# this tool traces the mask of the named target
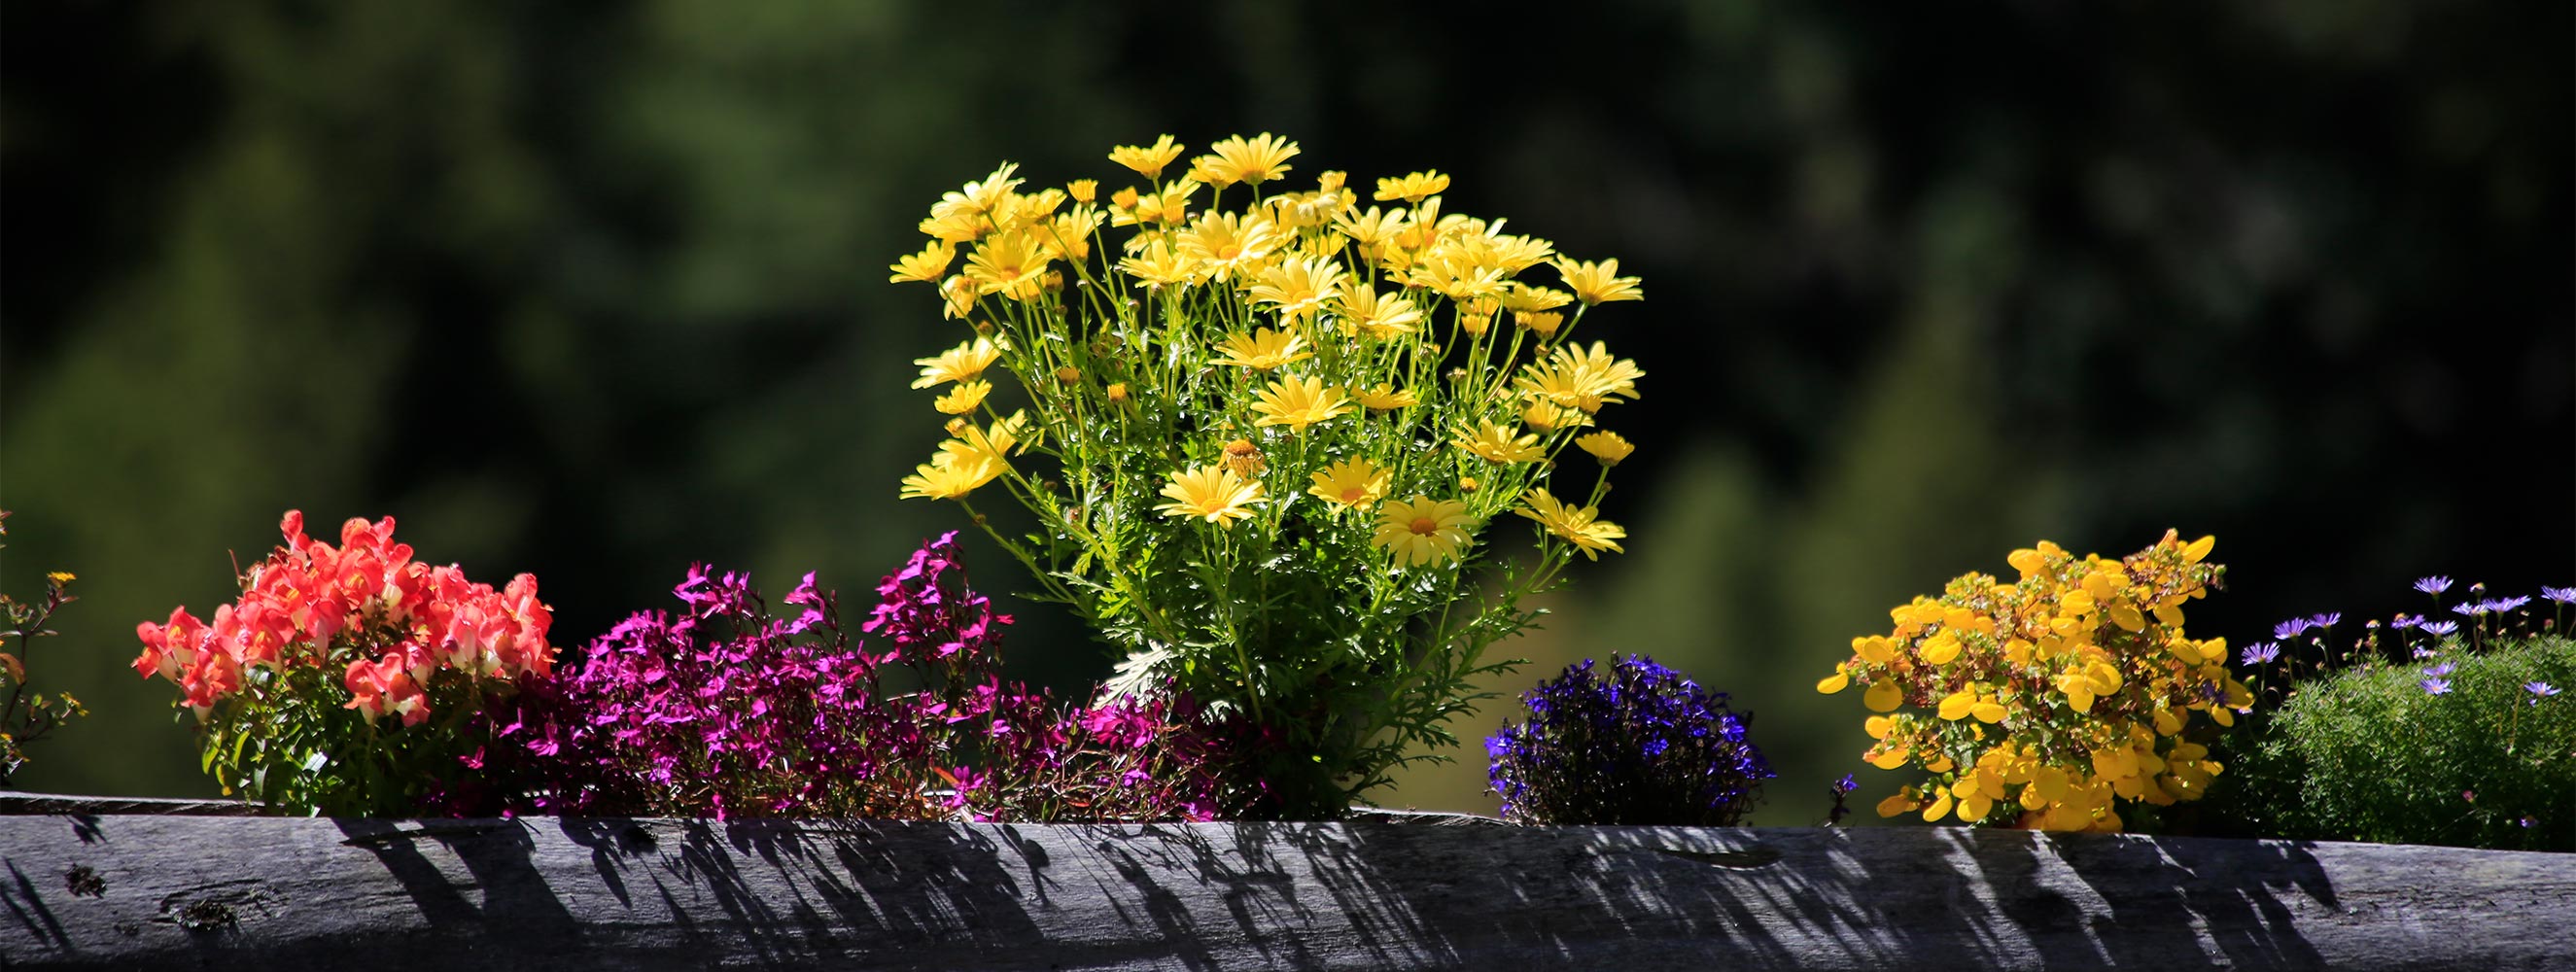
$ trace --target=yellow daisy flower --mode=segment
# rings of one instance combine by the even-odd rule
[[[1642,300],[1642,293],[1638,286],[1638,277],[1617,277],[1618,260],[1612,259],[1589,263],[1560,258],[1554,261],[1567,287],[1586,305],[1626,300]]]
[[[1285,378],[1275,381],[1266,389],[1257,394],[1257,402],[1250,408],[1263,417],[1256,421],[1255,426],[1286,425],[1294,432],[1303,432],[1307,426],[1349,413],[1353,408],[1342,390],[1324,386],[1320,378]]]
[[[1221,282],[1229,280],[1238,269],[1246,269],[1279,247],[1286,240],[1273,223],[1257,215],[1240,217],[1233,213],[1208,213],[1201,216],[1179,235],[1181,253],[1203,263],[1209,278]]]
[[[1090,179],[1080,179],[1069,182],[1065,190],[1075,202],[1086,204],[1093,203],[1097,197],[1098,181]]]
[[[1486,418],[1475,432],[1469,433],[1462,426],[1456,433],[1457,437],[1452,444],[1456,447],[1492,462],[1508,464],[1533,461],[1542,457],[1545,451],[1537,445],[1537,436],[1530,434],[1514,435],[1515,430],[1503,428]]]
[[[1313,352],[1303,350],[1304,338],[1292,330],[1285,333],[1268,328],[1257,328],[1249,334],[1237,333],[1231,335],[1217,348],[1221,353],[1214,364],[1241,366],[1267,372],[1288,363],[1313,357]]]
[[[1531,313],[1555,310],[1573,301],[1573,295],[1564,292],[1514,281],[1500,302],[1504,309],[1520,313]]]
[[[1342,328],[1345,334],[1356,330],[1377,339],[1384,340],[1415,331],[1423,316],[1410,299],[1399,296],[1380,296],[1372,287],[1362,284],[1350,288],[1341,295]]]
[[[1464,503],[1457,500],[1432,500],[1418,494],[1409,501],[1388,501],[1380,508],[1380,521],[1371,541],[1373,546],[1391,551],[1395,565],[1409,567],[1460,559],[1473,539],[1467,528],[1475,524]]]
[[[1579,428],[1592,424],[1591,417],[1578,409],[1568,408],[1543,400],[1531,400],[1523,411],[1521,417],[1524,424],[1543,432],[1552,432],[1562,428]]]
[[[955,389],[934,399],[934,408],[939,412],[952,415],[962,415],[970,413],[979,407],[991,390],[991,382],[977,380],[960,383]]]
[[[1026,232],[1013,232],[987,239],[969,256],[964,275],[974,283],[977,294],[1000,294],[1015,299],[1027,299],[1036,295],[1043,288],[1046,267],[1054,260],[1054,253],[1033,234]]]
[[[1365,408],[1375,411],[1387,411],[1419,405],[1419,399],[1411,388],[1397,390],[1385,382],[1373,388],[1360,390],[1354,393],[1354,399]]]
[[[1543,337],[1553,336],[1564,322],[1564,315],[1556,312],[1535,312],[1513,311],[1512,316],[1515,324],[1527,328]]]
[[[1291,258],[1261,272],[1255,285],[1249,289],[1247,296],[1255,304],[1276,305],[1285,319],[1292,322],[1316,313],[1325,302],[1340,296],[1348,274],[1339,264],[1329,259],[1313,258]]]
[[[1232,470],[1212,464],[1171,473],[1167,484],[1159,493],[1174,501],[1156,506],[1159,512],[1172,517],[1197,517],[1229,528],[1233,521],[1250,517],[1252,513],[1249,507],[1263,500],[1263,488],[1258,482],[1238,478]]]
[[[955,245],[970,243],[980,238],[989,224],[983,217],[969,213],[953,212],[946,215],[935,215],[918,222],[917,227],[922,233],[940,242]]]
[[[1016,164],[1005,162],[984,180],[966,183],[961,191],[944,193],[941,200],[932,207],[934,216],[962,214],[992,219],[1013,195],[1013,189],[1023,181],[1015,178]]]
[[[1589,397],[1637,399],[1635,381],[1646,374],[1630,359],[1614,359],[1607,353],[1605,343],[1596,341],[1587,349],[1579,347],[1559,347],[1552,356],[1559,368],[1571,375]]]
[[[963,319],[973,310],[978,300],[975,285],[962,274],[952,274],[940,283],[940,291],[944,300],[943,317],[947,319]]]
[[[1364,256],[1374,259],[1376,249],[1386,244],[1404,229],[1406,221],[1406,210],[1398,208],[1385,212],[1373,206],[1363,212],[1348,210],[1335,217],[1334,226],[1345,236],[1360,246]]]
[[[1175,253],[1166,241],[1156,240],[1146,246],[1141,254],[1122,258],[1117,266],[1149,287],[1174,286],[1187,286],[1197,283],[1201,275],[1201,269],[1196,261]]]
[[[1301,152],[1297,144],[1265,132],[1248,141],[1238,135],[1210,145],[1211,155],[1196,160],[1196,170],[1210,174],[1211,180],[1221,188],[1234,182],[1246,182],[1256,185],[1290,171],[1291,167],[1285,161]]]
[[[1626,537],[1626,530],[1617,524],[1597,519],[1598,512],[1596,507],[1570,508],[1543,489],[1532,489],[1524,497],[1524,505],[1514,511],[1541,524],[1552,534],[1571,543],[1589,559],[1596,560],[1598,551],[1625,552],[1616,541]]]
[[[1185,146],[1176,144],[1171,135],[1163,134],[1151,147],[1127,146],[1115,146],[1108,157],[1111,161],[1135,171],[1148,180],[1158,179],[1164,168],[1181,154]]]
[[[955,245],[943,240],[935,240],[921,252],[903,256],[888,268],[893,272],[888,282],[914,282],[937,283],[944,274],[955,254]]]
[[[962,497],[999,476],[1004,467],[997,461],[979,461],[962,464],[944,463],[936,460],[932,463],[918,466],[915,474],[902,479],[899,498],[957,499]],[[937,459],[946,459],[952,454],[943,451]]]
[[[900,498],[953,499],[963,497],[1010,469],[1004,454],[1018,443],[1018,431],[1028,423],[1025,411],[995,422],[990,429],[980,429],[962,419],[953,420],[952,427],[961,438],[944,441],[930,463],[918,466],[915,474],[902,480]]]
[[[1410,203],[1418,203],[1427,197],[1444,191],[1450,184],[1450,177],[1434,170],[1429,172],[1415,172],[1400,178],[1378,178],[1373,197],[1374,201],[1390,201],[1402,199]]]
[[[1309,474],[1312,484],[1306,492],[1339,508],[1353,508],[1364,507],[1382,498],[1391,477],[1391,472],[1377,467],[1365,457],[1355,457],[1330,465],[1327,469]]]
[[[1636,447],[1616,432],[1599,431],[1576,438],[1573,444],[1595,457],[1603,466],[1616,466],[1633,452]]]
[[[915,359],[913,363],[921,366],[921,377],[910,385],[915,389],[929,388],[948,382],[966,382],[977,378],[998,359],[1000,352],[988,338],[979,337],[932,358]]]

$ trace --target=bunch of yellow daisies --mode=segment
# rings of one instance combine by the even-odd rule
[[[1607,406],[1636,398],[1637,364],[1571,339],[1592,307],[1643,296],[1615,262],[1566,259],[1551,243],[1444,207],[1449,177],[1434,171],[1377,180],[1366,198],[1338,171],[1290,186],[1298,144],[1267,134],[1224,139],[1190,161],[1170,136],[1109,152],[1135,183],[1107,191],[1090,178],[1031,190],[1011,163],[942,197],[919,225],[929,244],[893,263],[891,280],[935,285],[946,315],[972,330],[956,347],[916,363],[952,436],[902,484],[902,496],[961,501],[998,481],[1035,516],[1035,530],[1014,537],[975,517],[1048,588],[1132,652],[1131,667],[1170,675],[1172,659],[1221,661],[1218,679],[1196,689],[1253,710],[1333,673],[1336,657],[1371,659],[1409,639],[1472,653],[1519,624],[1481,624],[1477,611],[1418,633],[1405,622],[1481,594],[1470,580],[1490,521],[1506,511],[1536,522],[1537,557],[1500,568],[1510,578],[1492,606],[1519,617],[1516,599],[1550,584],[1572,552],[1620,551],[1625,529],[1599,516],[1609,470],[1634,448],[1601,424]],[[1591,456],[1599,472],[1579,503],[1558,497],[1551,476],[1568,445]]]

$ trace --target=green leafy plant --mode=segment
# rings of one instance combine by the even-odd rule
[[[2345,640],[2331,634],[2337,614],[2294,619],[2275,628],[2276,641],[2249,646],[2240,660],[2268,701],[2253,733],[2227,741],[2234,784],[2203,819],[2205,833],[2576,852],[2576,691],[2576,643],[2555,632],[2559,618],[2535,616],[2529,598],[2473,599],[2445,612],[2438,601],[2449,580],[2429,577],[2416,586],[2435,597],[2437,617],[2400,614],[2389,623],[2367,622]],[[2576,591],[2544,588],[2554,614],[2576,599]]]
[[[8,786],[15,773],[30,762],[24,747],[42,740],[69,720],[88,715],[80,700],[66,692],[47,693],[31,689],[29,664],[35,639],[58,634],[50,629],[51,618],[60,607],[78,599],[65,591],[75,575],[59,571],[46,574],[46,592],[36,603],[25,603],[0,593],[0,618],[8,626],[0,631],[0,699],[5,699],[5,708],[0,708],[0,786]],[[0,536],[6,536],[6,520],[11,511],[0,510]]]
[[[953,350],[918,362],[954,437],[903,483],[903,496],[955,500],[1042,585],[1125,654],[1113,695],[1172,685],[1241,727],[1250,756],[1233,775],[1267,814],[1336,817],[1417,748],[1454,745],[1444,722],[1472,705],[1471,679],[1511,664],[1486,662],[1485,650],[1540,616],[1525,600],[1556,585],[1571,555],[1618,551],[1625,529],[1599,517],[1609,469],[1633,447],[1596,426],[1606,406],[1636,396],[1637,365],[1571,339],[1593,306],[1642,296],[1615,263],[1567,260],[1548,242],[1443,208],[1448,178],[1433,171],[1379,180],[1369,208],[1335,171],[1300,192],[1279,185],[1297,144],[1268,135],[1222,140],[1182,171],[1170,136],[1109,155],[1148,183],[1101,196],[1094,180],[1025,193],[1012,165],[944,196],[921,225],[931,244],[893,265],[893,280],[937,284],[947,313],[975,331]],[[1034,529],[1013,536],[975,512],[969,495],[995,482],[1034,517]],[[1570,445],[1593,455],[1601,473],[1562,501],[1556,460]],[[1535,523],[1532,556],[1498,553],[1489,527],[1507,513]],[[1550,266],[1562,290],[1520,279]],[[997,365],[1018,387],[997,392],[987,370]]]

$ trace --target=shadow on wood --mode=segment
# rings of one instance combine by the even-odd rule
[[[36,968],[167,966],[552,969],[759,966],[857,968],[1593,968],[2300,968],[2543,967],[2559,961],[2576,891],[2576,856],[2443,848],[2024,833],[1947,828],[1777,829],[1451,827],[1387,821],[1326,824],[1078,825],[568,819],[413,821],[109,815],[0,817],[0,965]]]

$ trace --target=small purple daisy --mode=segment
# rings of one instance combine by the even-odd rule
[[[2249,666],[2268,664],[2277,659],[2280,651],[2279,645],[2272,642],[2264,642],[2250,645],[2243,650],[2240,656],[2240,663]]]
[[[2393,620],[2393,626],[2398,629],[2409,629],[2417,627],[2424,623],[2425,619],[2422,615],[2410,615],[2401,613]]]
[[[2457,632],[2458,624],[2454,621],[2445,620],[2436,622],[2426,622],[2420,625],[2422,630],[2437,637],[2447,637]]]
[[[2293,618],[2276,625],[2273,632],[2276,639],[2287,640],[2295,637],[2308,629],[2313,623],[2307,618]]]
[[[2543,598],[2561,604],[2576,603],[2576,586],[2555,588],[2544,585],[2540,588]]]
[[[2452,585],[2452,580],[2445,576],[2429,576],[2418,580],[2414,583],[2414,589],[2427,594],[2438,595],[2446,591]]]
[[[2423,669],[2424,674],[2436,678],[2445,677],[2455,671],[2455,663],[2445,662],[2430,668]]]
[[[2523,685],[2524,689],[2534,697],[2531,701],[2536,705],[2540,699],[2560,694],[2561,690],[2544,681],[2534,681]]]
[[[2497,600],[2489,603],[2490,608],[2497,613],[2504,613],[2518,610],[2531,602],[2532,598],[2526,595]]]
[[[2311,627],[2324,628],[2330,628],[2339,622],[2341,617],[2340,613],[2323,613],[2309,617],[2308,622]]]
[[[2440,678],[2427,678],[2420,681],[2419,685],[2426,694],[2438,696],[2448,694],[2451,688],[2451,682]]]

